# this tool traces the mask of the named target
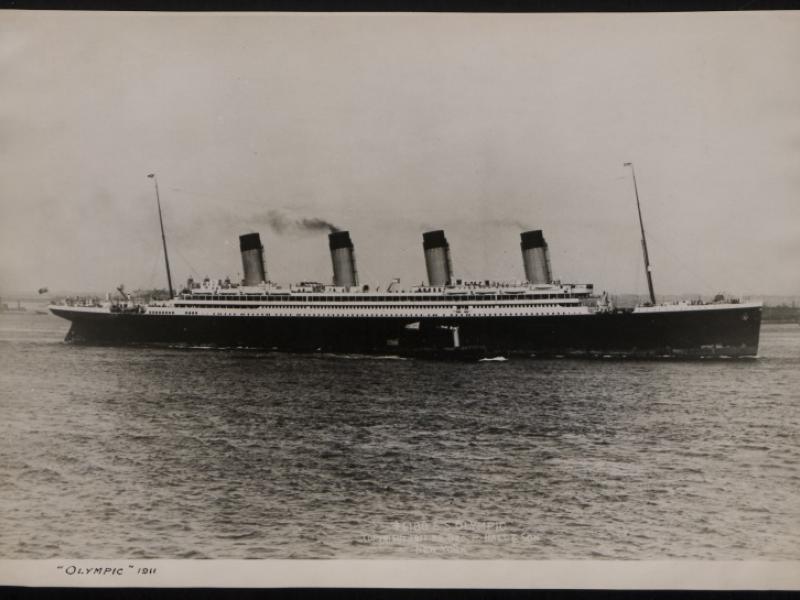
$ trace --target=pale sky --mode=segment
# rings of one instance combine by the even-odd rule
[[[657,293],[799,294],[800,278],[800,14],[783,12],[607,15],[257,14],[50,13],[3,11],[0,24],[0,293],[38,288],[109,291],[122,282],[128,288],[165,286],[154,191],[147,173],[157,172],[174,278],[241,276],[238,234],[259,231],[265,245],[268,271],[274,282],[331,281],[326,234],[270,230],[268,214],[327,220],[352,233],[362,282],[384,286],[397,275],[409,286],[425,279],[421,234],[428,229],[445,229],[457,278],[522,279],[519,232],[542,228],[550,247],[554,275],[564,281],[589,282],[615,293],[646,292],[632,182],[624,161],[635,162]]]

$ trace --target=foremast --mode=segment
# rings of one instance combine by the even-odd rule
[[[161,234],[163,246],[168,286],[169,299],[172,300],[174,296],[172,281],[167,249],[161,206],[157,179],[155,173],[150,173],[147,177],[153,179],[155,186],[155,191],[157,202]]]

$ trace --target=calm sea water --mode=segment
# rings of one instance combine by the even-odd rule
[[[242,351],[79,347],[62,343],[69,324],[49,315],[1,314],[0,319],[0,558],[330,558],[628,558],[800,559],[800,326],[764,325],[760,359],[720,362],[521,360],[458,364],[350,356],[272,354]]]

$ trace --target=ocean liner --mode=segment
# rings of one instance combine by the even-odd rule
[[[428,283],[402,290],[397,279],[383,290],[359,283],[353,243],[348,231],[334,230],[328,235],[333,274],[331,285],[315,282],[281,285],[269,281],[260,234],[250,233],[240,236],[243,281],[191,280],[174,297],[163,226],[160,220],[170,299],[138,303],[126,296],[105,301],[69,301],[51,305],[51,312],[72,322],[66,341],[117,344],[167,344],[268,349],[282,351],[370,353],[439,358],[477,358],[488,356],[565,357],[691,358],[750,357],[757,355],[762,304],[717,298],[712,302],[656,303],[637,190],[637,203],[650,301],[626,308],[616,306],[606,294],[596,294],[592,283],[561,283],[552,275],[548,246],[541,230],[523,231],[520,241],[525,282],[468,281],[454,278],[448,241],[442,230],[428,231],[421,236]],[[156,196],[161,214],[156,181]]]

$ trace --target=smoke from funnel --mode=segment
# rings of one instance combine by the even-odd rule
[[[317,217],[303,218],[295,218],[288,216],[277,210],[269,210],[266,216],[266,223],[274,233],[282,234],[294,231],[299,232],[325,232],[332,233],[340,231],[340,228],[325,220]]]

